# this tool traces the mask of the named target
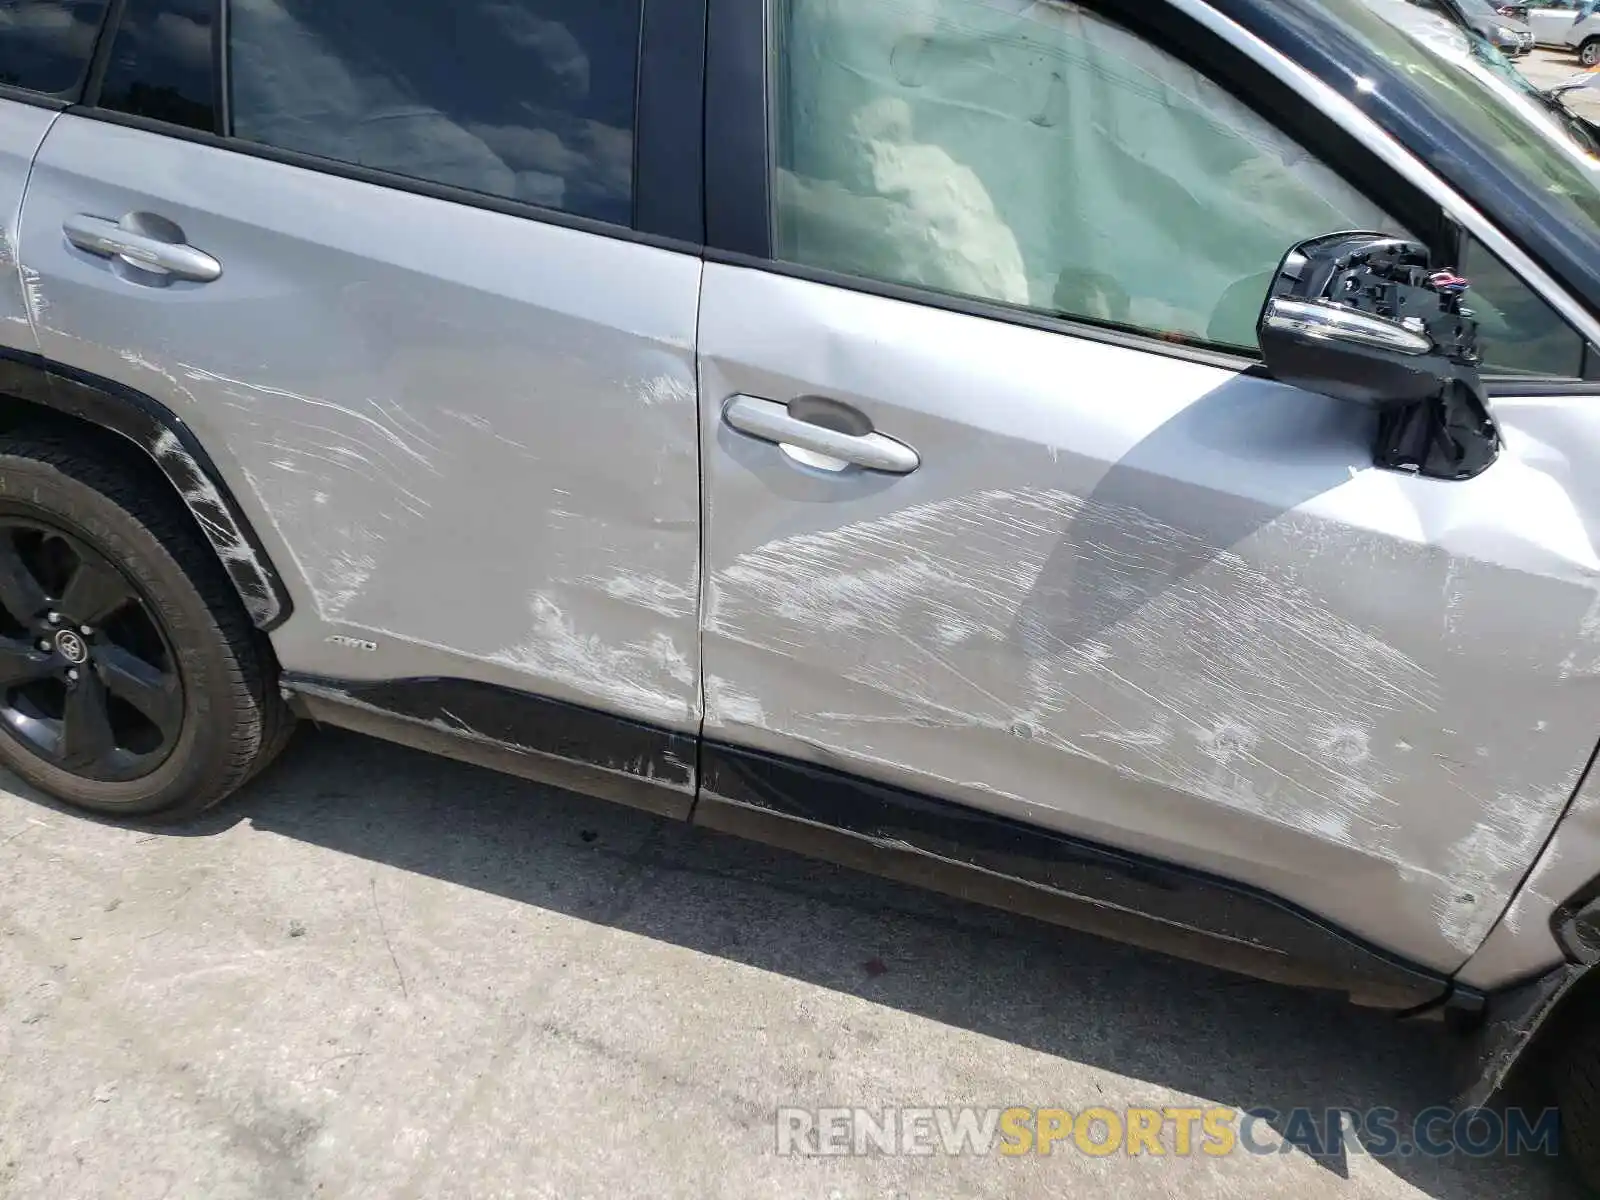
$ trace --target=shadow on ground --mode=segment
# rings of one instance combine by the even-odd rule
[[[216,814],[168,836],[207,836],[245,819],[259,829],[774,972],[1151,1084],[1239,1108],[1393,1107],[1403,1119],[1450,1098],[1451,1041],[1439,1026],[1405,1025],[1330,997],[1268,985],[1125,947],[353,735],[306,730],[280,763]],[[1473,1159],[1390,1159],[1387,1169],[1436,1198],[1578,1196],[1563,1167],[1541,1157]],[[1319,1159],[1334,1174],[1347,1174],[1345,1153]],[[993,1102],[1050,1105],[1050,1096],[1007,1097]]]

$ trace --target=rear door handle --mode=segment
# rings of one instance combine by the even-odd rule
[[[733,428],[759,440],[796,447],[846,463],[889,474],[906,475],[918,469],[921,458],[914,449],[881,433],[849,434],[791,416],[784,405],[756,397],[736,395],[725,406],[724,419]]]
[[[63,222],[63,231],[71,244],[88,253],[107,258],[117,258],[137,268],[193,282],[212,282],[221,277],[222,267],[216,258],[186,243],[181,229],[171,222],[151,214],[133,213],[119,221],[83,214],[70,216]]]

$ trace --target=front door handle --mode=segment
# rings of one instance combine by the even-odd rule
[[[761,440],[799,448],[849,464],[890,474],[905,475],[919,469],[920,457],[914,449],[880,433],[850,434],[791,416],[786,406],[756,397],[736,395],[724,407],[724,419],[734,429]]]
[[[103,257],[119,259],[126,264],[157,275],[204,283],[219,279],[223,270],[217,259],[186,243],[181,229],[171,222],[151,214],[133,213],[117,221],[85,214],[70,216],[63,222],[63,231],[70,244],[88,253]]]

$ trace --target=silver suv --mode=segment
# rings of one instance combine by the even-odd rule
[[[1531,90],[1448,4],[1399,0],[921,0],[0,0],[0,761],[33,786],[96,813],[182,819],[248,783],[305,716],[1280,981],[1337,990],[1408,1019],[1446,1018],[1470,1040],[1466,1103],[1491,1096],[1518,1065],[1551,1059],[1573,1154],[1600,1176],[1600,779],[1587,774],[1600,736],[1600,186],[1592,128]]]

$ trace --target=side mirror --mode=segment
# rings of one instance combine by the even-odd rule
[[[1379,410],[1378,465],[1446,478],[1468,478],[1488,466],[1498,452],[1499,439],[1488,414],[1478,370],[1477,323],[1462,301],[1469,283],[1453,272],[1434,268],[1427,246],[1377,233],[1338,233],[1301,243],[1290,250],[1276,273],[1258,323],[1258,336],[1268,373],[1281,382]]]

